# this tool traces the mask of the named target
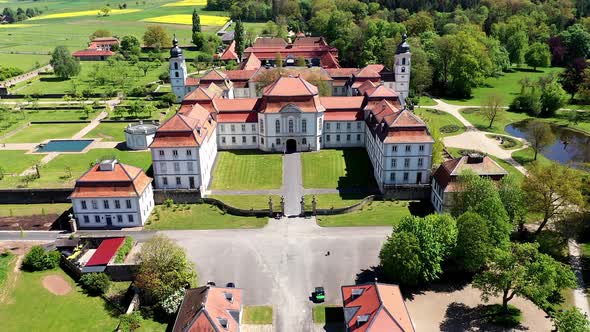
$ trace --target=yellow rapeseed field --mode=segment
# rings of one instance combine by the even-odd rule
[[[41,24],[0,24],[0,29],[5,28],[24,28],[38,26]]]
[[[92,10],[72,12],[59,13],[37,16],[29,19],[29,21],[34,20],[49,19],[62,18],[66,18],[84,16],[97,16],[100,10],[101,9],[95,9],[97,10]],[[141,11],[140,9],[112,9],[109,13],[109,15],[125,14],[130,13]]]
[[[161,7],[170,7],[189,6],[205,6],[207,2],[206,0],[182,0],[180,1],[166,4]],[[1,3],[2,0],[0,0]]]
[[[192,14],[178,14],[176,15],[168,15],[162,16],[143,19],[142,21],[158,23],[179,24],[188,25],[192,24]],[[221,26],[225,24],[229,19],[229,17],[223,16],[199,15],[201,25],[206,26]]]

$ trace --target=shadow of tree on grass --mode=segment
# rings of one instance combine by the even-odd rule
[[[498,332],[510,330],[511,331],[525,331],[529,329],[520,324],[510,329],[503,327],[494,325],[489,322],[488,306],[483,305],[479,305],[473,308],[462,303],[454,302],[447,307],[445,315],[445,319],[439,326],[440,330],[445,332],[480,331]]]

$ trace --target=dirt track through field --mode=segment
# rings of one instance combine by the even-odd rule
[[[10,304],[9,294],[11,289],[12,290],[16,284],[16,282],[20,273],[20,267],[23,257],[22,255],[18,255],[15,262],[13,268],[13,272],[9,276],[5,282],[4,286],[0,291],[0,303]]]

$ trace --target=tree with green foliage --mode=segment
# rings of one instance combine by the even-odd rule
[[[89,38],[91,41],[97,38],[106,37],[110,37],[112,36],[112,32],[108,30],[104,29],[99,29],[95,31],[89,36]]]
[[[575,276],[569,267],[538,251],[538,243],[512,243],[509,249],[494,249],[485,270],[477,274],[474,279],[473,286],[482,292],[481,296],[483,301],[488,302],[491,297],[501,296],[502,300],[502,307],[505,313],[508,313],[508,303],[516,296],[527,297],[540,307],[547,307],[549,300],[555,293],[567,288],[572,288],[576,286]]]
[[[501,96],[497,94],[491,94],[488,98],[487,96],[485,103],[482,108],[481,111],[485,118],[489,121],[488,128],[492,128],[494,121],[499,120],[504,116],[505,110],[503,104],[503,100]]]
[[[456,219],[458,233],[457,238],[457,244],[453,252],[453,257],[457,264],[459,269],[468,272],[477,272],[485,264],[493,249],[490,239],[490,234],[486,221],[479,215],[473,212],[466,212]]]
[[[434,141],[432,149],[432,163],[437,165],[443,162],[443,158],[444,144],[442,140],[442,136],[439,128],[437,124],[432,124],[429,128],[430,134]]]
[[[28,253],[24,257],[22,265],[25,270],[32,271],[40,271],[45,270],[52,269],[58,266],[61,258],[61,254],[55,250],[47,252],[43,247],[37,245],[32,247]]]
[[[147,27],[146,31],[143,36],[143,41],[145,46],[152,47],[158,50],[162,48],[171,47],[171,39],[168,33],[164,27],[159,25],[151,25]]]
[[[245,47],[245,34],[243,25],[240,19],[236,23],[236,24],[234,32],[235,50],[239,60],[241,61]]]
[[[533,120],[528,123],[525,131],[527,140],[534,152],[534,160],[537,161],[538,153],[541,152],[551,145],[555,140],[555,136],[549,124],[545,122],[538,120]]]
[[[388,237],[380,252],[379,257],[384,270],[388,277],[404,284],[413,285],[425,282],[431,282],[437,280],[442,273],[442,264],[449,256],[455,246],[457,238],[457,227],[454,219],[448,215],[433,214],[425,217],[408,216],[401,219],[398,225],[394,227],[392,235]]]
[[[304,67],[306,66],[306,62],[304,57],[302,56],[298,56],[296,59],[296,66],[300,67]]]
[[[143,322],[143,318],[140,311],[135,311],[130,314],[123,314],[119,316],[120,321],[119,328],[120,332],[132,332],[138,330],[141,326]]]
[[[524,229],[524,224],[526,215],[525,194],[521,188],[521,184],[516,176],[510,174],[503,177],[498,186],[498,192],[505,210],[511,223],[518,228],[521,233]]]
[[[576,307],[571,307],[573,308],[563,310],[559,310],[553,313],[552,319],[558,332],[590,332],[590,322],[587,316]]]
[[[111,11],[111,8],[107,6],[105,6],[101,8],[99,12],[99,16],[103,16],[104,17],[108,16]]]
[[[574,101],[575,96],[582,84],[588,77],[587,73],[585,71],[587,67],[586,59],[576,59],[574,62],[567,66],[563,72],[559,74],[559,81],[564,89],[570,96],[570,101]]]
[[[434,21],[431,14],[425,11],[421,11],[412,15],[403,23],[406,27],[407,31],[410,36],[418,36],[423,33],[427,31],[434,31]]]
[[[481,177],[472,171],[467,170],[460,173],[458,182],[461,190],[453,196],[454,201],[452,211],[453,216],[459,216],[466,212],[470,211],[478,214],[485,219],[490,233],[490,240],[493,245],[497,247],[505,247],[509,242],[509,237],[512,227],[499,195],[498,190],[494,182],[487,178]]]
[[[201,31],[200,17],[195,7],[194,11],[193,9],[192,18],[192,33],[193,35],[198,32],[202,32]]]
[[[119,49],[121,54],[128,60],[132,58],[136,58],[140,56],[141,50],[140,42],[135,36],[127,35],[129,36],[124,36],[121,40]]]
[[[564,106],[567,102],[567,94],[554,76],[549,76],[546,80],[540,79],[538,84],[540,91],[540,102],[541,106],[540,115],[545,117],[549,117],[554,116],[557,110]]]
[[[197,276],[192,263],[188,259],[184,250],[173,241],[167,237],[162,235],[156,235],[145,242],[137,256],[139,266],[136,278],[136,284],[139,288],[144,298],[149,303],[159,303],[175,292],[179,289],[187,287],[196,283]]]
[[[527,51],[528,43],[528,37],[524,31],[517,31],[515,34],[508,36],[506,48],[509,54],[509,58],[511,62],[518,65],[524,62],[525,55]]]
[[[72,56],[68,49],[64,46],[57,46],[54,50],[51,56],[50,63],[53,68],[54,72],[58,77],[65,78],[69,78],[75,76],[79,74],[81,69],[80,64],[78,60]]]
[[[412,63],[410,85],[410,90],[414,91],[420,98],[425,91],[431,87],[433,79],[433,68],[428,60],[428,56],[419,44],[419,42],[411,42],[414,40],[410,40],[412,53]],[[394,56],[391,56],[391,60],[393,61]]]
[[[539,67],[548,67],[550,64],[550,58],[551,56],[548,45],[545,43],[536,42],[530,46],[525,54],[525,61],[527,65],[531,67],[535,70]]]
[[[110,277],[104,273],[86,273],[82,275],[79,281],[82,286],[89,294],[94,295],[101,295],[107,293],[110,287],[111,283]]]
[[[555,163],[544,164],[537,162],[530,167],[522,185],[522,189],[526,194],[526,202],[529,211],[543,214],[543,220],[534,234],[538,234],[542,231],[549,221],[556,223],[561,222],[578,209],[576,207],[584,205],[584,199],[582,195],[582,180],[579,171],[573,169],[568,166]]]
[[[206,39],[204,34],[201,32],[194,32],[192,36],[192,43],[197,47],[195,48],[199,51],[202,51],[206,43]]]

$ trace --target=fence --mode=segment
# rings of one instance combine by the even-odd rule
[[[72,192],[74,188],[37,188],[33,189],[27,188],[21,189],[4,189],[0,190],[0,204],[30,204],[53,203],[68,203],[69,201],[68,197]]]
[[[383,200],[383,197],[379,195],[371,195],[366,197],[360,201],[350,206],[338,208],[334,208],[326,209],[325,208],[321,209],[316,208],[315,215],[331,215],[344,214],[354,212],[360,210],[366,206],[374,201],[378,201]],[[313,214],[313,210],[306,209],[305,214]]]

